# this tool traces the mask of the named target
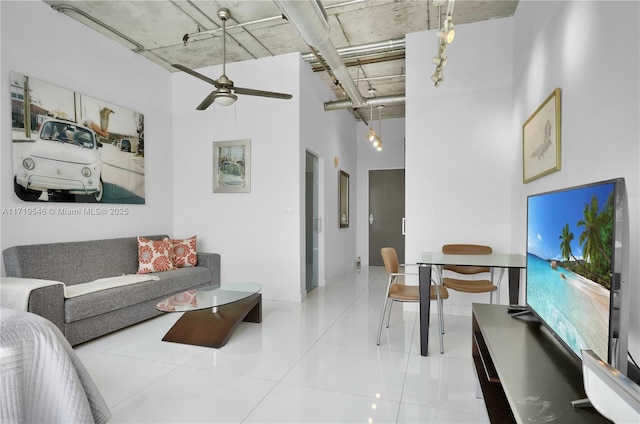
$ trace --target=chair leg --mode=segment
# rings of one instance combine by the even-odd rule
[[[443,339],[444,329],[444,322],[443,320],[442,301],[440,300],[437,301],[438,311],[438,315],[439,333],[440,349],[440,353],[443,354],[444,352],[444,343]]]
[[[384,301],[383,309],[380,321],[378,334],[376,343],[378,346],[380,345],[381,335],[383,325],[387,309],[388,303],[389,305],[390,299],[388,298]]]
[[[390,322],[390,317],[392,309],[392,308],[394,301],[390,299],[389,302],[389,306],[387,314],[386,327],[387,328],[389,328]]]
[[[440,324],[441,322],[440,329],[442,334],[445,334],[444,321],[443,307],[442,300],[440,300],[439,318]]]

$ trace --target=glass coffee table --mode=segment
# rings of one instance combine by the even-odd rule
[[[256,283],[230,283],[217,286],[207,286],[182,292],[163,300],[156,305],[156,309],[166,312],[185,312],[161,340],[165,341],[216,348],[224,346],[239,323],[243,321],[247,322],[260,323],[262,319],[261,286]]]

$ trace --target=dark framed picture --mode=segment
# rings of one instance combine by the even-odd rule
[[[344,171],[340,170],[339,173],[339,228],[345,228],[349,227],[349,174]]]

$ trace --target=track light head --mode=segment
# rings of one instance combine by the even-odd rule
[[[437,88],[443,83],[444,79],[444,77],[442,71],[437,71],[431,76],[431,80],[433,81],[435,87]]]
[[[378,136],[376,132],[374,131],[372,127],[369,127],[369,133],[365,135],[365,138],[370,142],[374,142],[374,140],[378,138]]]
[[[447,62],[447,56],[439,55],[441,56],[436,56],[434,57],[432,62],[437,66],[437,69],[445,67]]]
[[[442,40],[447,44],[451,44],[455,37],[455,31],[454,26],[451,20],[451,18],[447,18],[444,23],[442,29],[437,33],[437,37]]]

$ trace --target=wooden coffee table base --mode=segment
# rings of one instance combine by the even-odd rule
[[[257,323],[262,323],[262,314],[261,293],[256,293],[242,300],[226,305],[218,307],[216,312],[212,312],[212,308],[185,312],[182,316],[165,335],[162,340],[164,341],[217,348],[224,346],[237,326],[241,321]]]

